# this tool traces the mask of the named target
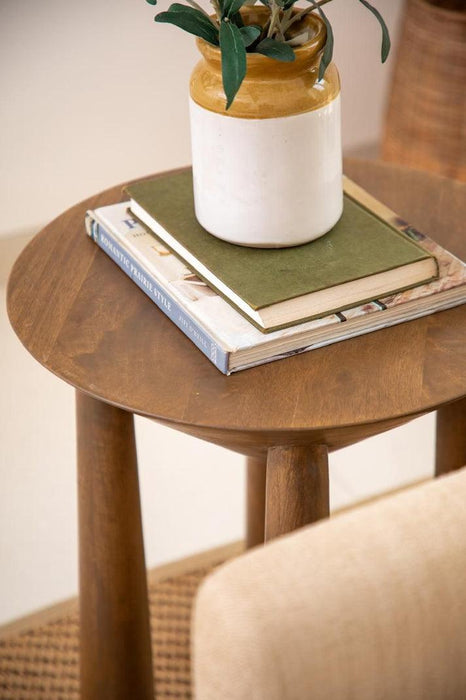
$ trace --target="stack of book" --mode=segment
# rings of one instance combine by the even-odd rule
[[[270,249],[245,248],[228,243],[212,236],[199,225],[194,214],[191,171],[187,170],[127,186],[128,201],[86,212],[86,229],[90,236],[212,362],[222,373],[227,374],[370,332],[458,305],[466,301],[466,265],[432,240],[414,229],[349,179],[345,178],[344,213],[338,224],[322,238],[294,248]]]

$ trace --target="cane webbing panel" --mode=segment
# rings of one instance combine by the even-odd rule
[[[31,616],[0,629],[0,699],[5,700],[79,700],[78,651],[79,626],[77,600],[72,600],[40,613]],[[152,638],[154,677],[157,700],[191,699],[190,656],[190,629],[191,609],[196,590],[203,579],[216,565],[240,552],[241,546],[231,545],[152,570],[149,574],[149,597]]]

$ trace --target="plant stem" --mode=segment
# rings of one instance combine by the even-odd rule
[[[307,15],[316,10],[316,5],[319,7],[332,1],[330,0],[316,0],[316,3],[311,6],[307,8],[303,8],[298,12],[292,15],[286,11],[283,16],[279,28],[282,39],[291,26],[300,20]],[[293,8],[290,8],[292,12]]]
[[[221,17],[222,15],[220,7],[218,0],[210,0],[210,3],[214,9],[217,19],[218,23],[219,22],[221,21]],[[214,21],[214,26],[219,26],[215,23]]]
[[[216,28],[218,28],[218,24],[206,11],[194,0],[186,0],[186,2],[194,8],[203,13]]]
[[[294,15],[292,17],[289,21],[284,23],[283,28],[283,32],[288,31],[290,27],[294,24],[299,21],[308,14],[310,14],[316,8],[312,7],[308,7],[310,8],[305,8],[300,11]],[[327,0],[325,1],[331,1]]]
[[[282,22],[288,22],[293,15],[293,5],[283,12]]]
[[[275,0],[271,0],[270,6],[271,8],[271,14],[270,23],[267,34],[267,38],[272,38],[275,31],[277,31],[277,18],[279,18],[280,7],[275,3]]]

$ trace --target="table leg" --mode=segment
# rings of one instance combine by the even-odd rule
[[[436,449],[436,454],[435,475],[438,476],[453,471],[466,465],[466,398],[440,408],[437,412]]]
[[[329,484],[327,447],[323,445],[313,445],[311,446],[291,446],[276,447],[269,449],[267,459],[266,502],[265,537],[266,541],[328,516],[329,512]]]
[[[266,470],[267,466],[266,458],[248,458],[247,463],[247,513],[246,536],[246,548],[250,548],[264,543],[265,517]]]
[[[144,554],[133,416],[129,413],[77,392],[79,540],[80,580],[81,670],[81,697],[86,700],[152,700],[154,696],[146,574]]]

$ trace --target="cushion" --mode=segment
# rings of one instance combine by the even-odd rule
[[[466,698],[466,469],[302,529],[249,552],[219,568],[205,580],[199,592],[194,613],[193,630],[194,687],[197,700],[419,700],[444,700]]]

